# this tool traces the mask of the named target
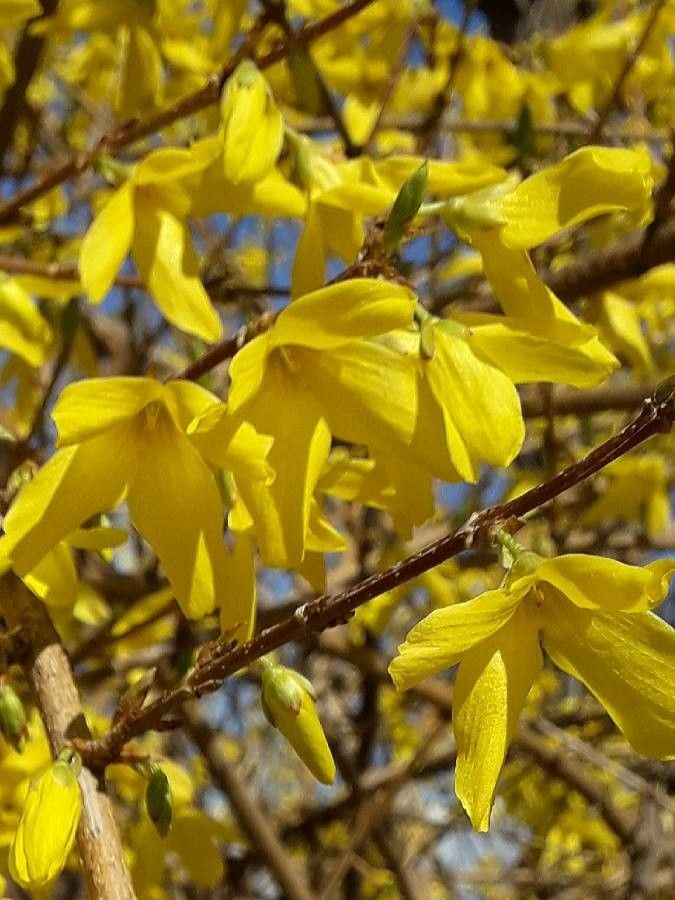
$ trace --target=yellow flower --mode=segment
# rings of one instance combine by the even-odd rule
[[[91,517],[110,509],[126,498],[132,523],[154,548],[185,614],[198,619],[219,604],[237,618],[229,624],[241,624],[243,612],[228,592],[230,561],[223,542],[224,511],[211,465],[239,472],[244,481],[253,474],[263,484],[273,476],[265,458],[272,441],[256,433],[250,424],[230,415],[220,418],[209,439],[190,440],[189,423],[213,407],[224,409],[214,396],[195,384],[174,381],[164,385],[147,378],[96,378],[67,386],[52,413],[59,433],[59,450],[20,493],[5,519],[3,544],[17,574],[24,577],[63,539]]]
[[[5,27],[16,27],[22,25],[27,19],[38,16],[42,13],[42,7],[38,0],[0,0],[0,26]]]
[[[269,457],[270,466],[285,473],[271,484],[238,483],[244,504],[250,512],[263,559],[272,566],[295,567],[303,560],[315,486],[330,450],[331,433],[327,420],[328,411],[347,419],[361,420],[369,434],[400,429],[411,434],[414,415],[414,374],[405,360],[362,338],[410,323],[416,299],[407,288],[372,279],[355,279],[335,284],[301,297],[282,310],[271,329],[242,348],[233,359],[230,370],[232,382],[227,406],[232,414],[241,411],[256,429],[275,438]]]
[[[609,559],[573,554],[548,560],[522,551],[499,589],[489,591],[469,601],[432,612],[412,629],[389,670],[398,689],[407,689],[424,678],[459,663],[454,696],[453,723],[457,744],[456,791],[476,830],[487,830],[497,780],[526,697],[543,664],[541,645],[559,667],[584,683],[603,705],[638,753],[663,759],[675,756],[675,696],[671,688],[675,674],[675,630],[648,610],[664,600],[675,560],[660,560],[641,569]]]
[[[225,177],[234,184],[259,181],[274,167],[283,143],[283,118],[275,103],[269,87],[264,77],[251,60],[243,60],[225,84],[220,102],[224,148],[223,160]]]
[[[204,170],[213,159],[214,152],[208,144],[204,149],[163,149],[151,152],[133,170],[129,178],[114,192],[93,221],[82,243],[79,260],[82,285],[92,302],[99,302],[110,289],[119,270],[130,251],[145,285],[167,320],[179,328],[210,342],[218,340],[222,331],[221,323],[200,279],[198,261],[185,220],[191,205],[191,199],[182,180]]]
[[[45,886],[59,874],[63,868],[74,842],[81,811],[82,799],[77,777],[79,769],[79,758],[70,751],[64,751],[54,763],[31,783],[16,832],[10,849],[8,863],[11,876],[22,887],[32,890]]]
[[[35,367],[44,362],[52,339],[51,329],[38,311],[29,293],[21,286],[19,282],[0,273],[0,347],[17,355],[29,365]]]
[[[311,682],[297,673],[264,657],[260,661],[262,672],[261,704],[268,721],[280,731],[315,777],[324,784],[332,784],[336,773],[335,764],[314,704],[315,696]]]

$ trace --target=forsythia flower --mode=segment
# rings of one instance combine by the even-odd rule
[[[334,761],[314,705],[315,694],[311,683],[299,674],[264,657],[260,661],[262,672],[261,704],[268,721],[280,731],[315,777],[323,783],[330,784],[334,781],[336,772]]]
[[[65,749],[48,769],[32,781],[28,791],[21,816],[9,853],[9,870],[12,878],[24,888],[32,890],[42,887],[54,879],[63,868],[74,842],[81,811],[82,797],[77,778],[80,765],[79,756]]]
[[[281,311],[272,328],[243,347],[235,356],[230,367],[231,387],[228,399],[228,410],[241,413],[261,432],[275,437],[269,458],[270,466],[285,473],[271,484],[242,485],[243,499],[253,518],[262,557],[269,565],[294,567],[302,561],[315,486],[330,450],[331,432],[327,419],[329,412],[344,420],[362,421],[369,434],[384,429],[387,435],[398,428],[411,433],[415,411],[410,399],[414,396],[414,373],[405,360],[364,339],[410,323],[416,298],[407,288],[374,279],[355,279],[334,284],[299,298]]]
[[[658,758],[675,757],[675,630],[648,610],[665,599],[669,577],[675,570],[675,560],[660,560],[641,569],[608,559],[576,554],[547,559],[521,549],[502,586],[469,601],[432,612],[412,629],[389,670],[398,689],[407,689],[424,678],[459,663],[453,703],[453,723],[457,744],[456,791],[476,830],[487,830],[498,777],[530,687],[543,665],[541,646],[561,669],[583,682],[603,705],[638,753]]]
[[[93,221],[83,240],[80,253],[81,284],[93,302],[99,302],[112,286],[116,275],[130,250],[143,281],[164,316],[174,325],[207,341],[216,341],[221,335],[221,323],[200,279],[198,261],[185,220],[191,207],[191,198],[181,180],[204,170],[214,156],[211,147],[205,144],[203,150],[163,149],[151,152],[133,170],[129,178],[114,192]]]
[[[21,491],[5,518],[2,550],[22,578],[33,569],[54,546],[92,516],[113,508],[126,496],[132,523],[154,548],[185,614],[198,619],[220,604],[231,626],[249,621],[252,610],[239,607],[240,598],[227,595],[231,563],[223,542],[224,512],[217,484],[209,465],[231,469],[264,484],[274,477],[265,459],[272,440],[257,434],[250,424],[228,415],[220,418],[208,437],[191,440],[189,423],[213,407],[225,409],[209,391],[191,383],[176,381],[164,385],[147,378],[96,378],[67,386],[52,412],[59,434],[59,450]]]

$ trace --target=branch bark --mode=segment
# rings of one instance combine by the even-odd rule
[[[87,741],[90,735],[66,653],[43,605],[15,575],[7,574],[0,579],[0,609],[9,629],[21,628],[30,651],[23,664],[25,673],[40,712],[52,752],[55,757],[65,744],[76,738]],[[124,859],[122,845],[110,802],[94,774],[83,765],[79,778],[83,801],[82,813],[77,835],[78,847],[90,897],[94,900],[134,900],[135,895]]]
[[[640,414],[616,435],[603,443],[581,460],[569,466],[553,478],[506,503],[493,506],[471,516],[459,530],[428,545],[416,553],[386,570],[368,578],[334,596],[326,594],[296,609],[292,616],[241,645],[217,642],[198,664],[176,685],[145,706],[121,718],[107,733],[97,740],[75,742],[84,759],[93,767],[103,767],[117,759],[126,742],[148,730],[172,727],[165,717],[186,702],[218,689],[224,679],[268,653],[310,632],[318,632],[347,620],[355,609],[377,596],[429,570],[486,539],[497,529],[513,523],[518,527],[518,519],[593,475],[608,464],[641,444],[655,434],[669,432],[675,420],[675,383],[669,383],[645,400]]]

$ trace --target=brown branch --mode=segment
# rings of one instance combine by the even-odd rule
[[[285,896],[291,900],[311,900],[312,896],[300,873],[274,831],[269,821],[244,782],[237,773],[236,768],[225,756],[207,722],[195,704],[188,704],[184,707],[182,715],[189,735],[203,756],[214,784],[220,788],[228,797],[237,820],[251,842],[257,855],[274,876]]]
[[[627,78],[637,62],[648,40],[660,14],[667,0],[655,0],[653,7],[647,18],[643,31],[636,44],[628,55],[614,85],[613,89],[605,104],[600,112],[589,137],[589,143],[593,143],[602,132],[606,121],[616,104]]]
[[[675,216],[671,218],[655,229],[649,240],[645,241],[645,232],[638,232],[610,247],[595,251],[579,258],[573,263],[558,270],[540,273],[546,283],[558,297],[568,302],[610,287],[622,281],[638,277],[653,268],[675,259]]]
[[[86,741],[90,735],[67,656],[44,606],[14,575],[8,574],[0,579],[0,609],[9,629],[21,628],[30,651],[23,665],[41,716],[54,757],[66,743],[76,738]],[[83,766],[79,779],[83,797],[82,813],[77,834],[78,846],[90,896],[96,900],[134,900],[135,896],[124,858],[122,845],[110,802],[93,773]]]
[[[318,632],[344,621],[360,606],[377,596],[414,578],[468,549],[497,529],[535,510],[575,485],[587,479],[608,464],[641,444],[653,435],[669,432],[675,420],[675,386],[665,386],[653,397],[646,399],[640,414],[617,434],[600,445],[581,460],[569,466],[553,478],[506,503],[493,506],[471,516],[459,530],[424,547],[420,551],[382,572],[378,573],[335,595],[324,595],[298,608],[292,616],[239,646],[218,645],[178,683],[146,706],[123,717],[100,739],[78,742],[78,747],[89,764],[100,768],[115,760],[127,741],[151,729],[161,728],[165,716],[186,702],[218,689],[224,679],[268,653],[312,631]]]
[[[178,101],[166,110],[145,121],[135,121],[107,133],[90,149],[74,156],[43,174],[34,184],[16,194],[0,206],[0,222],[10,221],[22,207],[38,198],[57,185],[86,171],[102,153],[114,155],[134,143],[181,119],[198,112],[218,102],[224,84],[241,60],[252,53],[251,39],[257,37],[254,30],[220,72],[210,77],[204,87]],[[316,22],[306,26],[294,35],[292,42],[285,40],[255,62],[263,70],[284,59],[293,46],[307,46],[341,25],[370,5],[375,0],[351,0],[343,6]]]

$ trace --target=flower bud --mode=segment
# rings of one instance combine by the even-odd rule
[[[171,787],[166,775],[158,765],[151,763],[149,776],[145,796],[146,810],[157,831],[161,837],[166,837],[170,829],[172,818],[173,807]]]
[[[311,683],[301,675],[264,657],[260,662],[262,670],[261,706],[269,722],[280,731],[315,777],[324,784],[331,784],[335,778],[335,764],[319,719],[314,702],[314,693]]]
[[[426,192],[428,177],[428,162],[426,161],[408,178],[399,191],[383,230],[383,245],[385,253],[389,255],[396,249],[405,236],[408,227],[418,213]]]
[[[44,886],[57,877],[65,865],[69,853],[73,845],[81,812],[82,798],[77,776],[81,763],[78,755],[70,749],[65,749],[51,766],[32,781],[27,794],[19,823],[9,852],[8,865],[12,879],[27,890],[33,890]]]
[[[28,736],[28,731],[26,723],[26,717],[22,702],[11,685],[4,680],[0,685],[0,731],[5,739],[18,753],[22,753]]]
[[[224,147],[223,159],[225,178],[234,183],[255,182],[264,177],[274,166],[281,150],[284,132],[282,116],[275,103],[269,87],[264,77],[251,60],[242,60],[226,83],[222,94],[220,106]]]

